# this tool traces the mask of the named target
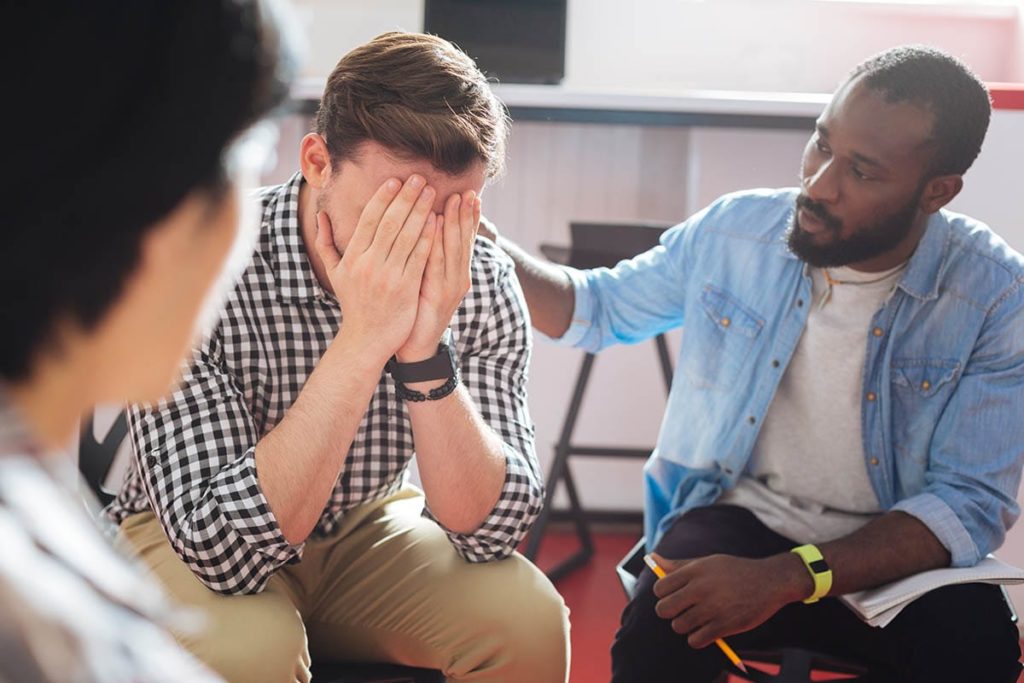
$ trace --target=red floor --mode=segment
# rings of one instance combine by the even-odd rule
[[[564,597],[571,611],[572,629],[572,667],[570,683],[606,683],[610,677],[610,648],[621,611],[625,604],[625,597],[614,570],[615,565],[632,547],[641,533],[637,530],[595,535],[596,552],[591,562],[560,581],[556,586]],[[545,538],[538,557],[538,565],[546,570],[577,549],[576,539],[570,532],[552,529]],[[729,683],[743,683],[738,679],[730,677]],[[1024,683],[1023,674],[1017,683]],[[823,677],[814,680],[830,680]]]

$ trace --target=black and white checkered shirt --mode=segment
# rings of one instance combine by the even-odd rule
[[[317,282],[300,237],[298,196],[302,177],[298,173],[286,184],[262,189],[263,220],[255,255],[229,298],[216,330],[200,345],[179,389],[156,406],[128,409],[135,460],[109,513],[117,524],[133,513],[154,509],[176,552],[211,589],[225,593],[258,593],[278,567],[301,559],[303,546],[286,542],[256,478],[255,444],[280,422],[337,332],[342,318],[338,302]],[[458,552],[470,562],[490,561],[510,555],[540,510],[542,491],[525,391],[531,347],[528,312],[511,260],[482,237],[476,242],[472,264],[472,286],[451,325],[464,383],[482,416],[505,443],[506,475],[500,499],[479,529],[469,535],[445,530]],[[347,456],[345,466],[312,534],[331,535],[348,509],[398,491],[415,450],[408,414],[390,378],[383,374]]]

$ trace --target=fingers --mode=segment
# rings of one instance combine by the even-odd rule
[[[692,578],[691,572],[685,570],[692,564],[693,560],[668,560],[652,552],[653,557],[660,567],[665,570],[666,576],[658,580],[654,586],[654,592],[659,598],[663,598],[683,588]]]
[[[460,256],[462,251],[460,243],[460,238],[462,230],[460,209],[462,202],[462,197],[458,194],[453,194],[447,201],[445,207],[445,228],[441,234],[445,255],[446,279],[450,281],[457,277],[460,264]]]
[[[386,215],[372,248],[376,248],[379,242],[385,260],[391,260],[400,267],[406,263],[417,244],[422,234],[427,228],[428,219],[433,218],[436,222],[436,215],[431,211],[436,193],[432,187],[425,187],[414,203],[411,211],[407,214],[401,227],[395,234],[388,250],[384,252],[384,246],[387,242],[389,229],[383,228],[390,223],[391,218]]]
[[[328,271],[333,270],[338,264],[341,258],[334,241],[333,230],[329,217],[325,211],[320,211],[316,213],[317,229],[315,240],[315,245],[317,252]]]
[[[655,611],[658,616],[663,619],[674,619],[697,603],[697,597],[693,591],[684,588],[661,598],[655,605]]]
[[[461,224],[462,232],[461,236],[462,244],[462,259],[464,264],[468,265],[471,258],[476,234],[479,229],[481,213],[481,201],[475,192],[470,192],[468,196],[464,199],[462,209],[463,219]]]
[[[436,190],[426,185],[425,179],[421,176],[414,174],[407,181],[398,195],[385,212],[380,222],[370,249],[376,251],[380,260],[389,259],[393,251],[398,264],[404,263],[415,246],[431,212]]]
[[[434,242],[439,239],[436,213],[430,215],[406,263],[403,276],[421,279],[428,260],[433,248]]]
[[[709,646],[718,638],[728,634],[723,634],[721,628],[713,621],[709,621],[695,628],[691,625],[685,624],[680,624],[680,628],[689,628],[688,644],[695,649],[700,649]],[[677,630],[675,621],[672,628],[678,633],[684,634],[688,631]]]
[[[479,214],[477,211],[477,197],[475,191],[471,191],[463,195],[460,207],[460,225],[463,231],[461,238],[465,241],[469,236],[469,232],[473,227],[479,223]]]
[[[425,273],[424,277],[434,280],[440,283],[445,279],[445,266],[446,262],[444,250],[443,237],[445,233],[445,220],[443,216],[431,215],[436,218],[435,232],[425,269]]]
[[[365,252],[371,245],[385,213],[396,198],[403,185],[397,178],[391,178],[381,185],[363,209],[355,230],[346,250],[358,254]]]

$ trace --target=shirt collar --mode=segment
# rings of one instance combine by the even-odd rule
[[[930,300],[938,297],[940,276],[949,251],[952,238],[952,231],[944,211],[940,210],[929,217],[925,232],[909,262],[905,273],[898,286],[909,295],[919,299]]]
[[[264,217],[265,224],[269,224],[273,247],[272,263],[277,286],[278,298],[283,301],[306,302],[330,298],[317,280],[303,242],[300,228],[299,192],[304,181],[300,171],[279,188],[274,199],[266,207]]]

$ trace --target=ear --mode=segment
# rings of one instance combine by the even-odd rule
[[[932,214],[945,206],[957,196],[963,187],[963,179],[961,175],[945,175],[930,179],[926,184],[922,193],[920,203],[920,210],[927,214]]]
[[[332,171],[329,152],[324,138],[316,133],[311,133],[304,136],[300,144],[300,168],[306,182],[312,187],[318,190],[322,189],[326,184]]]

